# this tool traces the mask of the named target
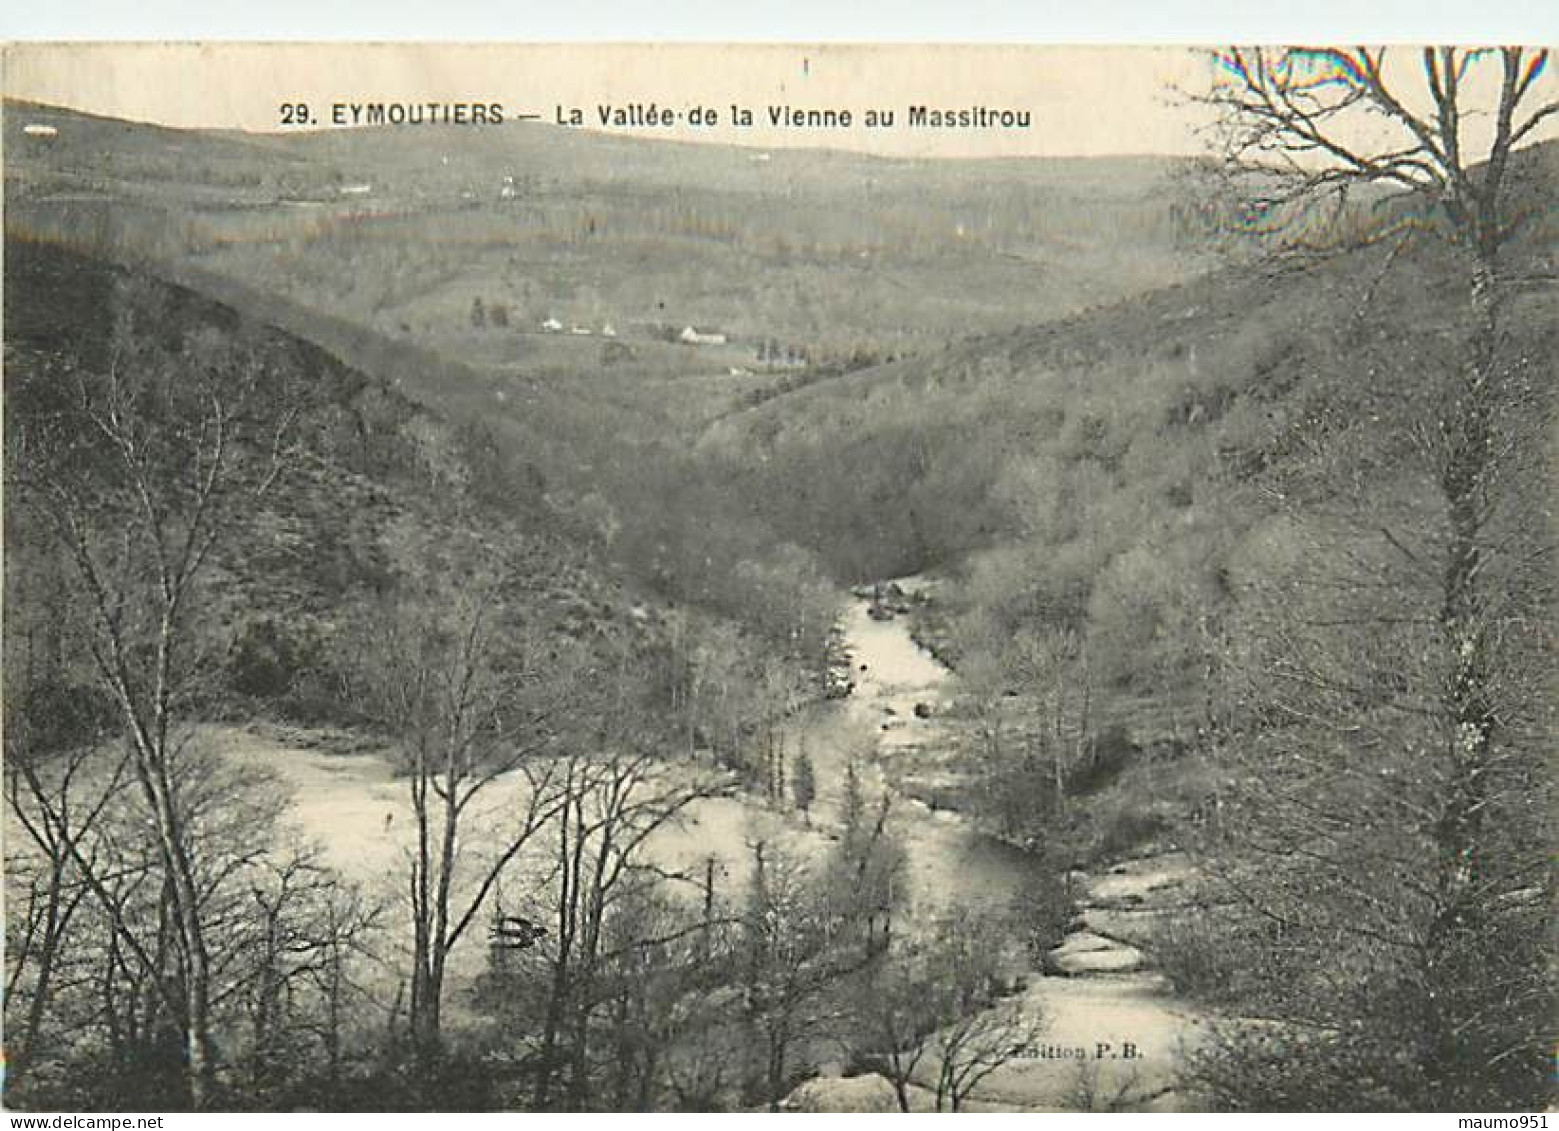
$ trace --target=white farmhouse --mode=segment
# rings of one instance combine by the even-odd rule
[[[692,345],[704,345],[725,344],[727,340],[726,334],[719,332],[703,332],[690,325],[685,327],[678,337],[681,342]]]

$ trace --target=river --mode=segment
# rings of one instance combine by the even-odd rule
[[[1150,967],[1151,920],[1180,901],[1194,878],[1183,856],[1172,854],[1113,863],[1094,876],[1074,874],[1079,914],[1072,931],[1044,964],[1030,963],[1018,1001],[1022,1010],[1045,1020],[1040,1054],[1012,1062],[992,1074],[974,1093],[970,1110],[1176,1109],[1183,1104],[1174,1082],[1180,1052],[1195,1036],[1197,1015],[1170,994],[1165,979]],[[956,676],[914,640],[905,616],[875,619],[868,599],[857,596],[847,604],[839,623],[855,686],[848,699],[819,705],[800,720],[798,732],[818,770],[821,809],[836,806],[847,760],[867,751],[871,768],[863,777],[880,792],[904,762],[935,763],[956,749],[956,721],[947,711],[956,692]],[[1037,857],[983,833],[958,816],[897,795],[895,826],[908,851],[908,900],[913,909],[1006,909],[1019,904],[1041,879]],[[883,1089],[862,1089],[861,1082],[823,1079],[806,1086],[801,1106],[829,1109],[887,1105],[892,1096]],[[895,584],[911,594],[924,582],[906,577]],[[922,1089],[917,1098],[929,1106],[932,1097]]]
[[[1037,860],[1027,852],[983,833],[951,811],[935,809],[890,789],[900,770],[951,748],[954,737],[946,714],[956,687],[951,672],[914,641],[905,618],[873,619],[868,599],[852,598],[838,621],[844,649],[849,656],[854,689],[849,697],[816,705],[797,721],[792,741],[803,744],[817,769],[820,815],[826,820],[836,815],[849,760],[855,757],[867,800],[875,802],[886,788],[890,791],[893,828],[907,846],[907,904],[927,910],[955,908],[1005,909],[1027,893],[1037,877]]]
[[[855,686],[848,698],[813,703],[792,720],[785,737],[790,752],[805,749],[815,768],[819,793],[809,820],[776,813],[754,796],[739,794],[700,801],[680,826],[659,831],[649,847],[660,864],[695,871],[712,855],[728,891],[739,891],[748,870],[752,840],[779,837],[803,854],[821,856],[836,825],[847,763],[856,761],[868,802],[890,790],[892,827],[906,848],[904,915],[950,914],[966,910],[1006,911],[1023,899],[1038,877],[1036,857],[981,832],[965,819],[891,791],[901,765],[946,757],[956,746],[951,706],[957,677],[914,641],[905,618],[873,619],[869,601],[855,596],[842,611],[839,623]],[[975,1094],[971,1109],[1073,1109],[1115,1095],[1126,1108],[1177,1106],[1171,1086],[1177,1048],[1194,1027],[1195,1017],[1170,995],[1139,943],[1150,917],[1189,880],[1184,862],[1172,857],[1124,862],[1096,877],[1079,877],[1080,925],[1047,964],[1022,969],[1021,1008],[1045,1019],[1047,1054],[1015,1062],[994,1073]],[[357,753],[231,728],[206,728],[209,741],[229,755],[278,770],[295,797],[290,819],[352,878],[373,888],[401,872],[413,829],[404,784],[372,749]],[[485,938],[478,930],[450,958],[453,983],[467,985],[485,962]],[[823,1079],[810,1088],[824,1107],[853,1107],[860,1083]],[[514,782],[493,785],[486,805],[497,812],[514,803]],[[450,995],[449,1020],[458,1023],[468,1012],[459,992]]]

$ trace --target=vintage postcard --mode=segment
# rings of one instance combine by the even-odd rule
[[[1545,48],[172,44],[13,45],[4,50],[4,1103],[11,1112],[1460,1112],[1475,1126],[1544,1127],[1554,1094],[1555,211],[1559,85]]]

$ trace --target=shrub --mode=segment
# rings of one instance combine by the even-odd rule
[[[36,753],[46,753],[90,743],[119,722],[116,706],[97,684],[80,684],[61,680],[40,682],[26,690],[19,710],[7,716],[10,737],[26,742]]]
[[[1113,725],[1100,731],[1091,743],[1088,756],[1084,762],[1075,768],[1069,776],[1068,789],[1076,794],[1093,792],[1114,781],[1134,758],[1137,748],[1130,740],[1123,725]]]
[[[316,665],[319,651],[318,643],[308,634],[279,624],[271,618],[263,618],[249,623],[234,642],[228,660],[228,674],[231,687],[242,695],[279,702],[287,697],[303,673]]]
[[[1151,809],[1123,808],[1117,810],[1105,819],[1097,835],[1093,850],[1094,859],[1119,859],[1171,829],[1170,823],[1162,813]]]
[[[1238,950],[1229,946],[1227,933],[1203,910],[1189,913],[1166,916],[1154,929],[1152,948],[1158,966],[1180,995],[1197,1000],[1216,1002],[1226,999],[1231,986],[1237,982]]]

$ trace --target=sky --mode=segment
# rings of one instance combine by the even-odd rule
[[[1207,111],[1189,96],[1208,88],[1215,70],[1209,51],[1175,46],[1126,47],[944,44],[405,44],[21,44],[6,47],[1,80],[6,95],[78,108],[103,115],[180,126],[281,132],[303,105],[313,128],[335,128],[336,106],[349,122],[352,106],[373,103],[498,103],[506,118],[533,113],[548,123],[577,110],[589,128],[598,128],[601,107],[669,110],[678,117],[671,126],[637,124],[609,131],[670,140],[776,147],[837,147],[885,156],[963,158],[1101,156],[1124,154],[1182,155],[1206,151]],[[986,108],[1027,113],[1027,128],[914,128],[911,106],[956,111]],[[848,128],[795,128],[770,122],[770,107],[851,113]],[[1500,68],[1491,60],[1474,67],[1464,84],[1473,104],[1491,105]],[[1416,49],[1399,48],[1388,57],[1403,90],[1424,92]],[[1556,67],[1547,68],[1533,104],[1555,97]],[[1475,150],[1490,122],[1469,117],[1467,139]],[[868,110],[893,111],[893,125],[874,129],[865,120]],[[689,113],[696,107],[715,112],[714,124],[693,125]],[[733,122],[733,105],[752,112],[750,127]],[[1555,136],[1559,118],[1536,136]]]
[[[1203,53],[1181,48],[871,45],[405,45],[20,45],[7,49],[3,73],[6,95],[70,106],[107,115],[176,126],[279,130],[282,104],[306,103],[315,119],[328,123],[333,104],[373,101],[501,102],[507,115],[528,111],[553,122],[559,107],[580,109],[593,121],[601,104],[653,103],[684,115],[693,105],[713,108],[721,115],[716,125],[628,130],[641,136],[762,146],[835,146],[895,156],[1004,157],[1194,152],[1201,147],[1192,129],[1199,118],[1174,91],[1205,86],[1208,65]],[[960,109],[982,105],[1030,112],[1028,129],[910,129],[906,111],[914,105]],[[767,106],[850,110],[857,121],[847,130],[791,129],[769,125]],[[869,130],[860,120],[870,108],[896,110],[893,128]],[[730,123],[732,103],[754,110],[754,126],[740,129]]]

